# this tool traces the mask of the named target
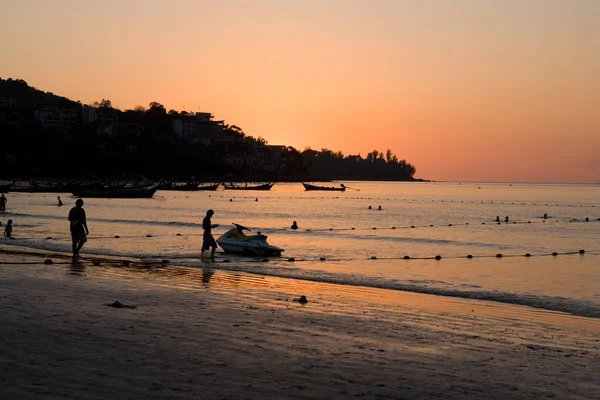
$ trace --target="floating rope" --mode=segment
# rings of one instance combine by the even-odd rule
[[[279,232],[293,232],[297,233],[306,232],[348,231],[395,230],[440,227],[451,227],[455,228],[465,226],[475,226],[475,223],[464,222],[466,223],[451,223],[440,225],[428,224],[430,225],[411,225],[380,227],[375,226],[369,227],[317,228],[310,228],[303,230],[295,230],[288,228],[252,228],[258,232],[264,232],[268,233]],[[554,220],[549,218],[538,221],[511,221],[507,222],[503,221],[485,221],[480,223],[480,225],[497,225],[504,226],[522,224],[553,224],[576,223],[589,223],[600,222],[600,218],[594,219],[587,217],[584,219],[570,219],[567,221]],[[88,236],[88,239],[97,240],[136,238],[140,238],[144,237],[149,238],[170,237],[174,236],[181,237],[195,237],[203,236],[203,233],[189,233],[183,234],[179,233],[171,234],[156,234],[149,233],[137,235],[110,235]],[[70,236],[47,236],[45,237],[29,237],[25,238],[13,237],[11,239],[22,241],[35,240],[70,240]]]
[[[3,253],[44,257],[43,265],[55,265],[60,264],[64,265],[91,264],[94,266],[107,265],[115,265],[127,267],[132,266],[137,266],[145,268],[160,265],[164,266],[171,264],[170,260],[165,259],[154,261],[141,261],[121,259],[114,259],[103,257],[88,257],[79,259],[77,263],[69,262],[54,262],[51,257],[64,258],[69,258],[70,256],[58,254],[48,255],[37,253],[2,251]],[[465,256],[443,256],[439,255],[422,257],[411,257],[407,255],[400,257],[382,257],[372,256],[367,259],[371,261],[386,260],[434,260],[439,261],[443,259],[454,259],[493,258],[538,257],[556,257],[560,255],[571,255],[600,254],[600,251],[587,252],[583,249],[576,251],[557,252],[533,254],[529,253],[504,255],[500,253],[493,255],[473,255],[469,254]],[[273,261],[286,261],[291,263],[300,262],[313,262],[317,259],[296,259],[295,257],[281,258],[249,258],[242,260],[245,262],[263,263]],[[17,262],[0,262],[0,265],[19,265],[34,264],[34,262],[28,261],[19,261]],[[329,261],[359,261],[362,259],[329,259],[325,257],[319,257],[318,261],[322,262]],[[209,265],[215,263],[231,263],[232,260],[225,258],[208,262]]]

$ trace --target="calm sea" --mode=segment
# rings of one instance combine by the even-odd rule
[[[376,287],[505,302],[600,318],[600,185],[355,182],[345,182],[350,189],[345,192],[305,192],[300,183],[276,184],[270,192],[237,191],[193,192],[158,191],[153,199],[84,199],[91,235],[81,255],[127,256],[149,261],[169,260],[170,265],[241,271],[259,274],[371,287]],[[67,215],[75,199],[65,194],[60,196],[66,205],[58,208],[55,194],[8,193],[7,210],[0,215],[3,225],[9,217],[14,220],[14,240],[1,239],[0,246],[12,245],[66,252],[71,251]],[[209,207],[216,211],[212,221],[221,225],[214,230],[215,239],[235,222],[267,235],[270,243],[286,249],[282,257],[264,260],[229,256],[219,250],[216,263],[202,263],[199,258],[202,235],[201,221]],[[301,229],[294,231],[288,228],[295,219]]]

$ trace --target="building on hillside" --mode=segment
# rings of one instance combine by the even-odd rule
[[[0,99],[0,125],[20,126],[19,117],[19,109],[18,111],[16,100],[12,99]]]
[[[117,122],[103,128],[101,132],[105,135],[112,136],[118,136],[130,138],[139,138],[142,134],[144,130],[144,126],[134,123],[129,123]]]
[[[12,99],[0,99],[0,109],[16,109],[17,107],[17,105],[16,100]]]
[[[223,121],[214,121],[212,113],[198,112],[194,115],[185,116],[180,116],[172,121],[172,128],[176,135],[194,144],[201,144],[207,146],[214,144],[221,135],[224,125]]]
[[[46,129],[55,129],[63,131],[68,131],[76,125],[78,121],[78,115],[77,110],[69,109],[51,109],[47,108],[45,109],[36,110],[34,114],[35,119],[39,121]]]
[[[84,106],[82,110],[82,122],[85,124],[93,123],[96,122],[100,126],[108,126],[117,123],[119,119],[117,110],[111,107],[98,107]]]

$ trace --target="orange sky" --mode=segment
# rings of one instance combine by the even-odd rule
[[[511,0],[499,1],[457,0],[383,1],[333,0],[292,2],[284,0],[157,1],[111,0],[92,2],[73,0],[0,0],[0,77],[24,78],[32,86],[87,103],[107,97],[122,110],[157,101],[169,108],[212,112],[216,118],[242,127],[248,135],[264,137],[269,143],[338,151],[365,156],[369,151],[389,149],[417,167],[417,177],[434,180],[481,181],[600,182],[600,0]]]

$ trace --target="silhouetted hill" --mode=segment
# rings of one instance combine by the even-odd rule
[[[47,108],[70,109],[77,109],[81,107],[81,104],[68,98],[56,95],[50,92],[45,92],[34,87],[28,85],[27,82],[21,79],[4,79],[0,78],[0,99],[12,99],[16,100],[17,106],[23,109],[38,109]]]
[[[147,108],[140,106],[124,111],[113,108],[109,98],[85,107],[79,102],[31,87],[22,79],[0,79],[0,177],[89,177],[144,176],[154,179],[162,178],[184,181],[192,176],[200,179],[219,178],[229,181],[380,180],[413,181],[416,168],[405,160],[397,158],[389,148],[385,153],[374,150],[364,158],[359,155],[346,155],[326,149],[318,151],[307,148],[301,152],[290,146],[280,145],[270,146],[264,138],[247,135],[239,126],[214,120],[211,113],[189,113],[184,111],[168,110],[159,102],[151,102]]]

